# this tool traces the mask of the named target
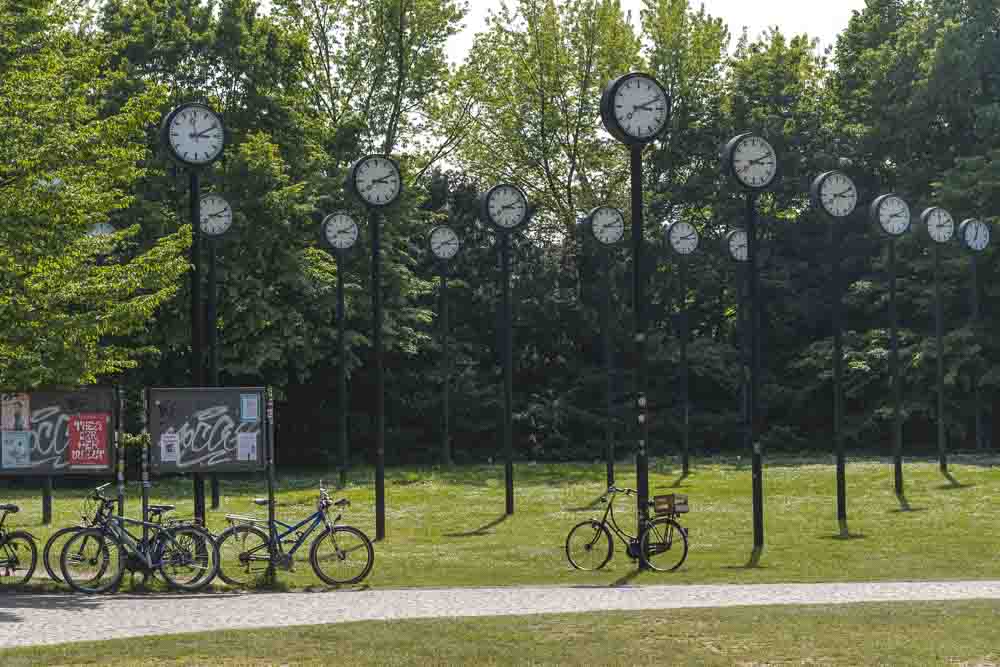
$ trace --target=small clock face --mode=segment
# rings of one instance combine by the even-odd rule
[[[203,165],[211,163],[221,155],[224,147],[224,130],[220,117],[207,107],[200,104],[187,104],[180,107],[169,116],[166,131],[168,143],[172,152],[179,161],[192,165]]]
[[[623,215],[618,209],[608,207],[599,207],[590,212],[590,225],[592,233],[599,242],[605,245],[612,245],[617,243],[624,237],[625,223]]]
[[[201,198],[200,207],[200,228],[203,233],[210,236],[218,236],[226,232],[232,226],[233,213],[229,203],[219,195],[210,194]]]
[[[984,251],[989,244],[991,235],[989,227],[984,222],[975,219],[971,219],[961,223],[960,230],[961,240],[968,249],[977,252]]]
[[[909,230],[911,222],[910,208],[904,200],[896,195],[887,195],[877,199],[874,205],[875,210],[873,217],[883,232],[890,236],[900,236]]]
[[[87,231],[87,235],[93,237],[97,237],[113,235],[116,231],[114,227],[110,223],[104,222],[100,222],[92,225]]]
[[[337,212],[327,216],[324,220],[322,225],[324,238],[331,247],[338,250],[344,250],[350,248],[356,243],[359,233],[358,226],[351,216],[342,212]]]
[[[820,205],[827,214],[835,218],[845,218],[852,214],[857,206],[858,198],[857,188],[852,180],[843,173],[834,171],[821,176],[817,194]]]
[[[522,224],[527,219],[527,199],[521,190],[515,186],[509,185],[500,185],[493,188],[488,192],[486,200],[486,211],[490,221],[498,227],[505,229],[513,229]]]
[[[692,253],[697,249],[699,241],[698,233],[694,226],[690,223],[682,221],[670,224],[667,228],[666,234],[669,245],[677,253],[683,255],[688,255]]]
[[[737,229],[727,233],[727,246],[731,258],[738,262],[746,262],[748,259],[748,239],[747,232],[742,229]]]
[[[399,196],[401,192],[401,179],[398,167],[394,161],[382,156],[369,156],[359,161],[356,165],[352,174],[355,190],[367,205],[375,207],[383,207],[392,204]]]
[[[458,237],[454,230],[446,226],[438,226],[431,231],[429,239],[432,253],[439,259],[446,260],[451,259],[456,256],[460,248],[460,242]]]
[[[733,148],[730,156],[732,172],[740,183],[749,189],[763,189],[770,185],[777,175],[777,161],[775,151],[767,141],[760,137],[753,135],[748,135],[739,140]]]
[[[649,140],[660,134],[666,125],[668,118],[667,114],[668,100],[664,90],[655,79],[645,75],[625,78],[614,93],[612,102],[614,118],[621,130],[629,137],[636,140]]]
[[[953,238],[955,230],[955,224],[954,220],[949,212],[939,207],[931,207],[922,214],[922,220],[927,233],[933,241],[940,243],[944,243],[948,242]]]

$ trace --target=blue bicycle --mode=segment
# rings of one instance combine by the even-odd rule
[[[267,519],[237,515],[225,515],[231,526],[218,536],[220,570],[217,575],[226,583],[236,586],[248,586],[273,579],[276,569],[293,570],[294,555],[312,534],[322,527],[310,548],[309,561],[317,576],[329,585],[348,585],[360,582],[370,573],[374,562],[374,548],[369,538],[360,529],[336,523],[343,517],[339,512],[332,520],[328,514],[331,507],[343,508],[351,505],[347,498],[332,502],[321,480],[316,512],[294,525],[276,519],[272,522]],[[269,501],[265,499],[254,499],[255,504],[266,507]],[[286,552],[283,545],[291,545]],[[267,526],[267,533],[261,526]]]

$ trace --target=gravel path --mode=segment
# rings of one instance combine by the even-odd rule
[[[1000,599],[1000,581],[900,582],[755,585],[710,585],[611,587],[533,587],[365,590],[312,593],[236,593],[181,595],[170,594],[98,596],[59,594],[0,594],[0,647],[6,647],[147,635],[230,629],[347,622],[361,620],[535,614],[542,613],[761,605],[981,599]]]

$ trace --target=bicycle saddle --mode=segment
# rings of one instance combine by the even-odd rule
[[[5,511],[11,513],[15,513],[19,512],[19,506],[12,504],[5,504],[0,506],[0,511]]]
[[[176,505],[169,505],[166,504],[162,505],[149,505],[148,508],[151,513],[158,514],[167,512],[172,511],[176,509]]]
[[[267,506],[269,502],[267,498],[255,498],[253,502],[257,505],[262,506]]]

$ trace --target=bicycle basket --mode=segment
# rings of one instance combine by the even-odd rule
[[[683,494],[667,494],[663,495],[655,495],[653,503],[655,514],[660,515],[665,515],[685,513],[689,512],[688,496]]]

